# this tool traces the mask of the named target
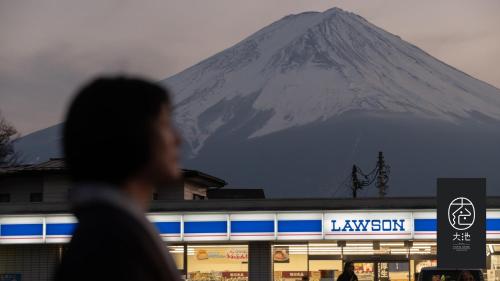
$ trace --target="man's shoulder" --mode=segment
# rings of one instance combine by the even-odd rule
[[[83,260],[99,263],[107,259],[111,259],[117,262],[123,259],[134,260],[140,256],[142,260],[151,255],[155,255],[157,251],[153,241],[145,226],[135,219],[131,214],[112,205],[97,203],[93,204],[77,210],[79,223],[69,244],[66,256],[69,260]]]
[[[140,219],[126,210],[112,204],[109,204],[105,202],[94,202],[75,209],[75,215],[77,216],[79,223],[75,235],[83,235],[96,236],[102,238],[112,235],[114,239],[118,239],[115,234],[122,236],[138,236],[147,235],[147,231]]]

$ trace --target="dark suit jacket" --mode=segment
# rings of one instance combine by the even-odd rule
[[[146,227],[144,223],[122,208],[112,204],[97,201],[80,207],[75,210],[79,223],[67,250],[63,254],[62,261],[56,273],[55,281],[88,281],[101,280],[110,281],[114,280],[127,281],[143,280],[148,281],[180,281],[180,275],[166,249],[166,246]]]
[[[343,273],[345,272],[341,273],[337,279],[337,281],[358,281],[357,275],[354,273],[353,272],[350,276],[348,273]]]

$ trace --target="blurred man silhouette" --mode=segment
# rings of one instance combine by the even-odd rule
[[[337,279],[337,281],[358,281],[358,279],[354,271],[354,263],[351,261],[346,261],[344,265],[344,267],[343,271],[339,276]]]
[[[158,186],[166,186],[180,179],[181,174],[178,164],[179,135],[172,125],[171,114],[171,103],[167,91],[154,83],[135,78],[116,77],[118,78],[98,78],[82,88],[72,102],[67,113],[63,131],[63,146],[66,163],[75,186],[71,195],[74,213],[79,222],[67,250],[64,254],[56,275],[56,280],[122,280],[180,280],[179,272],[165,245],[161,240],[156,229],[145,217],[154,189]]]

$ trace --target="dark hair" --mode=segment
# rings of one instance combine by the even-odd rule
[[[63,129],[63,149],[70,176],[75,182],[90,181],[97,181],[119,185],[133,175],[139,172],[150,162],[152,154],[151,146],[156,136],[156,131],[153,125],[157,119],[162,107],[171,105],[167,90],[154,83],[143,79],[124,77],[102,77],[92,81],[81,89],[75,97],[69,107]]]
[[[344,265],[343,273],[344,272],[348,272],[348,271],[351,265],[352,267],[353,263],[352,261],[346,261]]]

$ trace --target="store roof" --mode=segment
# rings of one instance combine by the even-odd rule
[[[64,159],[62,158],[52,158],[45,162],[34,164],[18,165],[0,168],[0,177],[5,176],[16,175],[52,173],[58,173],[65,174],[67,171]],[[219,188],[224,186],[228,183],[221,179],[211,175],[195,170],[183,169],[183,175],[185,179],[191,181],[200,183],[210,187],[214,187]]]
[[[436,209],[437,202],[435,197],[389,197],[387,198],[359,198],[355,199],[347,198],[330,199],[300,198],[270,199],[222,199],[162,201],[153,201],[150,210],[152,212],[216,212],[239,211],[310,211],[333,210],[404,210],[427,209]],[[0,214],[26,214],[49,213],[70,213],[70,205],[67,203],[41,203],[11,203],[3,205],[0,209]],[[487,209],[500,209],[500,197],[487,197]]]
[[[52,158],[45,162],[40,163],[36,164],[26,164],[3,167],[0,171],[0,175],[10,174],[14,174],[28,172],[33,172],[56,171],[65,171],[66,169],[64,162],[64,159],[60,158]]]
[[[152,205],[151,211],[159,212],[198,211],[280,211],[335,210],[384,210],[427,209],[436,209],[437,205],[436,197],[387,197],[385,198],[294,198],[270,199],[212,199],[197,201],[155,201]],[[487,197],[487,208],[494,209],[500,209],[500,197]]]
[[[227,183],[227,182],[221,179],[211,175],[196,170],[182,169],[183,173],[183,177],[187,180],[211,187],[220,188],[228,184]]]
[[[208,189],[207,194],[208,199],[265,199],[265,194],[263,189],[258,189],[238,188],[227,188],[223,189],[209,190]]]

